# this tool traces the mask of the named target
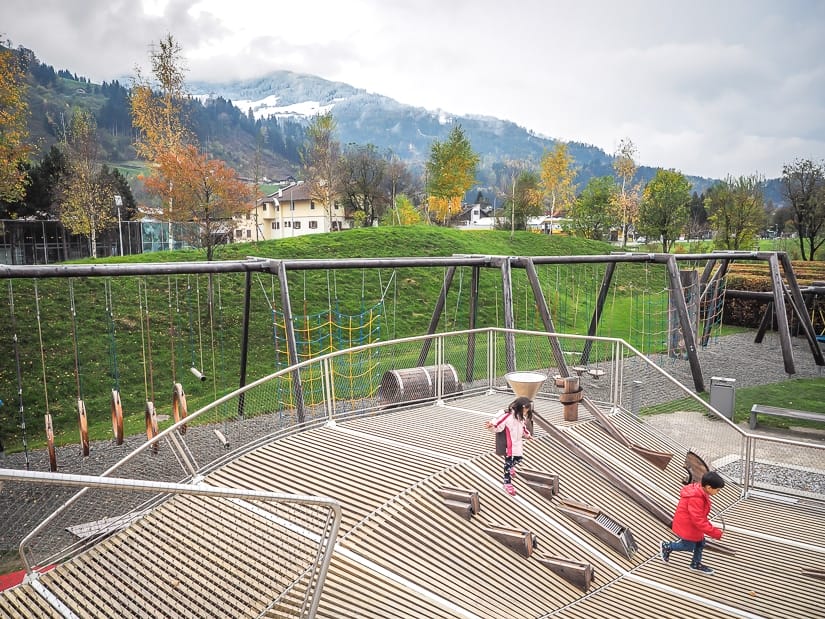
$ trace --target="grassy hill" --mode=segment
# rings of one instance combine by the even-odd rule
[[[238,387],[243,310],[244,274],[105,277],[6,281],[7,302],[1,313],[5,328],[0,331],[0,389],[0,438],[9,451],[23,448],[17,372],[20,368],[23,413],[30,448],[45,444],[43,413],[53,414],[57,444],[78,443],[76,401],[79,394],[86,404],[91,438],[108,438],[111,434],[109,403],[112,387],[120,389],[128,434],[143,433],[145,400],[152,399],[159,415],[170,415],[172,384],[183,383],[191,412]],[[334,316],[336,350],[367,341],[387,340],[425,333],[445,277],[444,267],[366,269],[347,268],[289,272],[288,279],[291,304],[299,332]],[[274,259],[328,259],[441,256],[461,254],[525,256],[609,254],[613,246],[566,236],[502,231],[464,231],[431,226],[358,229],[265,242],[218,246],[215,260],[243,260],[251,256]],[[622,337],[647,353],[660,350],[667,331],[667,282],[663,265],[622,264],[616,269],[598,335]],[[586,333],[605,265],[545,265],[536,269],[557,330],[572,333]],[[247,383],[285,367],[284,343],[275,344],[282,301],[276,276],[253,274]],[[450,331],[468,327],[470,268],[458,268],[437,330]],[[481,270],[477,326],[503,326],[501,272],[494,268]],[[543,329],[524,271],[513,269],[513,305],[517,328]],[[99,260],[95,264],[204,261],[204,251],[186,250]],[[308,337],[299,354],[313,356],[323,352]],[[208,376],[202,383],[188,370],[194,365]]]
[[[238,386],[244,274],[225,274],[212,276],[213,300],[210,308],[208,275],[22,280],[11,281],[9,298],[14,301],[14,328],[5,328],[0,336],[0,398],[6,402],[0,410],[0,432],[7,449],[18,449],[22,445],[13,336],[17,332],[24,410],[30,446],[43,442],[43,416],[47,408],[54,418],[57,444],[77,442],[76,401],[79,391],[85,401],[92,437],[110,434],[109,401],[112,387],[120,387],[128,433],[143,429],[143,407],[152,390],[158,414],[170,413],[172,379],[184,383],[191,411]],[[386,227],[304,236],[289,240],[220,246],[217,260],[236,260],[254,256],[277,259],[448,256],[455,254],[547,255],[598,254],[610,252],[610,245],[573,238],[520,232],[512,238],[505,231],[462,231],[433,227]],[[379,317],[376,337],[386,340],[425,332],[443,282],[444,268],[350,269],[292,272],[288,278],[294,315],[327,314],[331,308],[356,326],[370,310]],[[281,306],[277,278],[255,274],[253,284],[248,379],[252,380],[276,370],[271,306]],[[481,275],[479,325],[502,325],[500,273],[496,269],[484,269]],[[454,281],[440,329],[466,328],[470,270],[460,270]],[[112,259],[98,262],[165,262],[205,260],[202,251],[188,250]],[[525,309],[526,284],[522,273],[513,274],[519,296],[517,318],[523,326],[540,326],[533,308]],[[193,364],[204,369],[210,380],[200,383],[187,371]],[[3,311],[3,324],[13,324],[8,303]]]

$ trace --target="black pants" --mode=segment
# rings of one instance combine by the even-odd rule
[[[503,483],[508,484],[512,483],[511,472],[512,468],[520,464],[523,459],[523,456],[505,456],[504,465],[504,470]]]

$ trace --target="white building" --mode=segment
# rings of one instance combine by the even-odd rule
[[[240,242],[289,238],[309,234],[342,230],[349,227],[345,218],[344,209],[338,204],[333,205],[328,213],[322,204],[317,203],[310,197],[308,185],[301,180],[259,200],[256,206],[241,218],[236,218],[235,240]]]

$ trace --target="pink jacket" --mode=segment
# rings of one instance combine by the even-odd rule
[[[493,430],[496,432],[504,432],[507,439],[507,456],[523,456],[523,447],[525,437],[531,436],[523,421],[519,421],[511,411],[507,410],[502,410],[490,421],[494,426]]]
[[[711,501],[709,495],[705,492],[700,483],[695,483],[682,487],[680,497],[673,519],[672,529],[675,534],[685,540],[697,542],[703,540],[705,535],[719,540],[722,535],[722,530],[715,527],[709,522],[708,517],[711,507]]]

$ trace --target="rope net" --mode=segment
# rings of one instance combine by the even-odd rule
[[[293,316],[293,327],[295,335],[296,359],[291,360],[287,339],[284,313],[277,309],[272,309],[272,332],[274,351],[274,365],[277,370],[336,351],[344,350],[381,341],[381,325],[385,310],[383,300],[355,315],[344,314],[337,307],[320,313]],[[379,349],[350,352],[346,357],[347,363],[336,363],[333,367],[336,396],[341,400],[350,401],[364,397],[363,384],[369,385],[367,395],[372,397],[377,391],[382,374],[378,371]],[[311,405],[324,401],[322,378],[318,366],[314,365],[301,375],[305,403]],[[291,378],[280,383],[278,402],[286,408],[293,408],[295,404]]]

